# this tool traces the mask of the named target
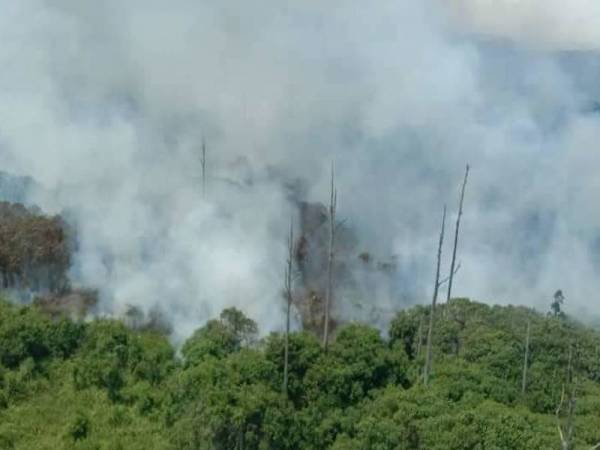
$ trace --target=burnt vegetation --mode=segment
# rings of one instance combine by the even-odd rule
[[[0,275],[3,289],[16,289],[55,294],[68,290],[69,286],[67,274],[71,260],[71,244],[68,226],[60,216],[46,216],[36,210],[27,208],[21,204],[13,204],[5,202],[0,202]]]
[[[32,302],[52,317],[68,316],[81,319],[96,306],[98,299],[97,291],[88,289],[73,289],[68,276],[75,244],[75,238],[73,230],[61,216],[49,216],[42,213],[39,209],[18,203],[0,202],[0,276],[1,288],[20,301]]]

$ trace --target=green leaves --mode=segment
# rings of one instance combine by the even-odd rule
[[[434,368],[427,388],[419,380],[424,357],[417,355],[419,328],[429,312],[421,306],[398,314],[391,324],[388,340],[377,329],[354,323],[339,327],[327,351],[323,350],[317,337],[308,332],[290,333],[289,385],[287,396],[282,393],[284,338],[277,332],[259,341],[255,322],[231,308],[196,331],[183,346],[181,360],[170,343],[156,331],[130,329],[115,320],[97,320],[86,323],[49,319],[34,308],[20,308],[0,303],[0,444],[7,448],[115,448],[214,450],[396,450],[400,449],[467,450],[480,449],[515,450],[556,448],[558,441],[554,415],[572,346],[572,370],[580,382],[575,420],[577,447],[588,448],[600,440],[600,386],[597,381],[599,333],[566,319],[560,321],[524,308],[489,306],[458,298],[438,309]],[[528,388],[525,395],[520,394],[526,320],[532,321]]]
[[[34,307],[19,307],[6,304],[0,300],[0,363],[9,368],[14,368],[27,358],[31,358],[37,363],[52,356],[60,358],[65,358],[73,354],[81,343],[84,327],[80,324],[64,319],[53,321]]]
[[[258,331],[256,323],[252,320],[248,318],[240,311],[234,308],[230,308],[225,310],[221,313],[220,320],[211,320],[206,325],[199,329],[187,340],[182,349],[182,353],[185,359],[186,366],[192,366],[197,364],[208,357],[222,358],[232,353],[240,350],[244,346],[248,346],[254,343]]]
[[[390,349],[381,337],[378,331],[365,325],[351,324],[341,329],[335,341],[330,347],[329,352],[323,353],[307,373],[305,382],[308,398],[314,401],[325,402],[329,405],[336,407],[346,407],[357,403],[367,397],[372,390],[378,389],[390,384],[407,384],[406,370],[408,365],[408,359],[403,349]]]

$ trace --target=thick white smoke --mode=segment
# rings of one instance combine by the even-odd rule
[[[0,164],[4,170],[33,177],[45,187],[33,200],[48,211],[66,211],[78,227],[80,242],[72,275],[76,282],[101,289],[103,310],[120,312],[127,305],[161,309],[175,320],[177,334],[184,335],[228,305],[240,306],[267,330],[279,327],[285,240],[291,209],[284,183],[299,178],[304,180],[308,200],[327,200],[329,162],[336,160],[340,197],[339,214],[358,232],[361,247],[383,257],[397,255],[400,272],[393,294],[366,293],[363,303],[387,310],[402,307],[402,298],[425,303],[429,297],[442,204],[455,208],[465,162],[474,167],[468,189],[455,294],[491,301],[535,304],[545,308],[554,290],[562,288],[573,311],[584,307],[598,311],[593,302],[600,287],[600,214],[592,208],[600,190],[596,169],[600,123],[594,105],[600,93],[593,83],[599,72],[594,53],[561,54],[547,48],[590,48],[594,45],[557,45],[581,37],[564,27],[545,27],[546,50],[532,50],[519,27],[536,14],[511,10],[505,29],[490,21],[498,7],[465,1],[451,9],[435,0],[386,0],[371,6],[357,0],[227,2],[207,0],[81,2],[77,1],[0,0]],[[200,150],[203,137],[209,145],[207,195],[203,198],[200,177]],[[510,37],[512,42],[490,41],[489,35]]]
[[[454,16],[463,24],[482,34],[500,37],[539,48],[569,50],[596,50],[600,48],[600,3],[594,0],[454,0],[447,2]]]

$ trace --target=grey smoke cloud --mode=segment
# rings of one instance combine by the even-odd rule
[[[562,288],[573,311],[599,311],[594,300],[599,287],[600,213],[592,208],[600,190],[594,144],[600,136],[599,116],[593,110],[598,97],[596,53],[535,50],[509,25],[499,34],[478,6],[469,25],[450,18],[448,8],[435,0],[382,1],[375,6],[352,0],[314,2],[262,0],[250,3],[187,0],[106,2],[0,0],[0,163],[5,170],[32,177],[45,188],[32,199],[50,212],[67,211],[77,225],[81,243],[71,275],[77,282],[101,288],[103,312],[121,312],[128,305],[162,309],[176,321],[176,334],[183,336],[228,305],[238,306],[257,319],[265,330],[279,328],[285,238],[292,209],[281,180],[305,179],[307,200],[327,200],[329,161],[336,161],[340,196],[339,212],[358,233],[361,247],[385,258],[396,254],[400,270],[392,288],[363,289],[363,303],[386,311],[429,299],[439,219],[444,202],[454,209],[465,162],[472,164],[459,257],[462,267],[454,293],[497,302],[527,303],[545,308],[553,291]],[[208,194],[201,197],[199,148],[204,137],[209,145]],[[346,308],[341,312],[348,317],[361,316],[363,309]],[[514,37],[511,42],[489,40],[489,35]],[[511,10],[515,20],[526,21],[528,16]],[[548,35],[563,28],[547,27]]]
[[[600,46],[600,4],[594,0],[572,0],[568,2],[557,0],[456,0],[447,3],[455,19],[475,31],[483,34],[496,36],[540,48],[567,50],[597,50]]]

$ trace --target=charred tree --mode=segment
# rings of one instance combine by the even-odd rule
[[[285,273],[285,285],[286,307],[286,324],[285,333],[284,356],[284,371],[283,390],[284,394],[287,394],[288,384],[289,360],[289,344],[290,322],[291,307],[293,302],[293,291],[292,293],[293,285],[293,278],[292,273],[293,269],[294,247],[294,238],[293,221],[290,226],[290,231],[288,239],[288,255]]]
[[[433,333],[437,300],[440,286],[440,278],[441,262],[443,242],[444,241],[446,214],[446,206],[444,206],[443,211],[442,221],[439,239],[436,270],[433,295],[430,313],[428,333],[427,334],[426,355],[423,375],[424,385],[428,384],[432,360],[432,347]]]
[[[464,179],[461,190],[459,204],[459,209],[456,222],[455,235],[454,240],[453,251],[450,270],[448,281],[447,302],[449,302],[451,298],[451,293],[453,285],[453,280],[455,273],[455,268],[457,251],[459,236],[460,222],[463,212],[463,207],[465,191],[468,179],[469,171],[470,167],[467,163]]]
[[[334,275],[335,244],[336,222],[337,198],[337,190],[335,186],[335,176],[334,167],[332,163],[331,172],[331,186],[329,212],[329,243],[328,252],[327,275],[327,286],[324,313],[323,347],[327,350],[329,340],[330,311],[333,297]]]
[[[60,216],[47,216],[34,209],[28,209],[24,205],[0,202],[0,279],[2,288],[11,289],[23,289],[30,290],[36,293],[51,293],[55,294],[65,292],[69,289],[68,272],[71,261],[71,254],[74,243],[74,235],[72,230]]]

